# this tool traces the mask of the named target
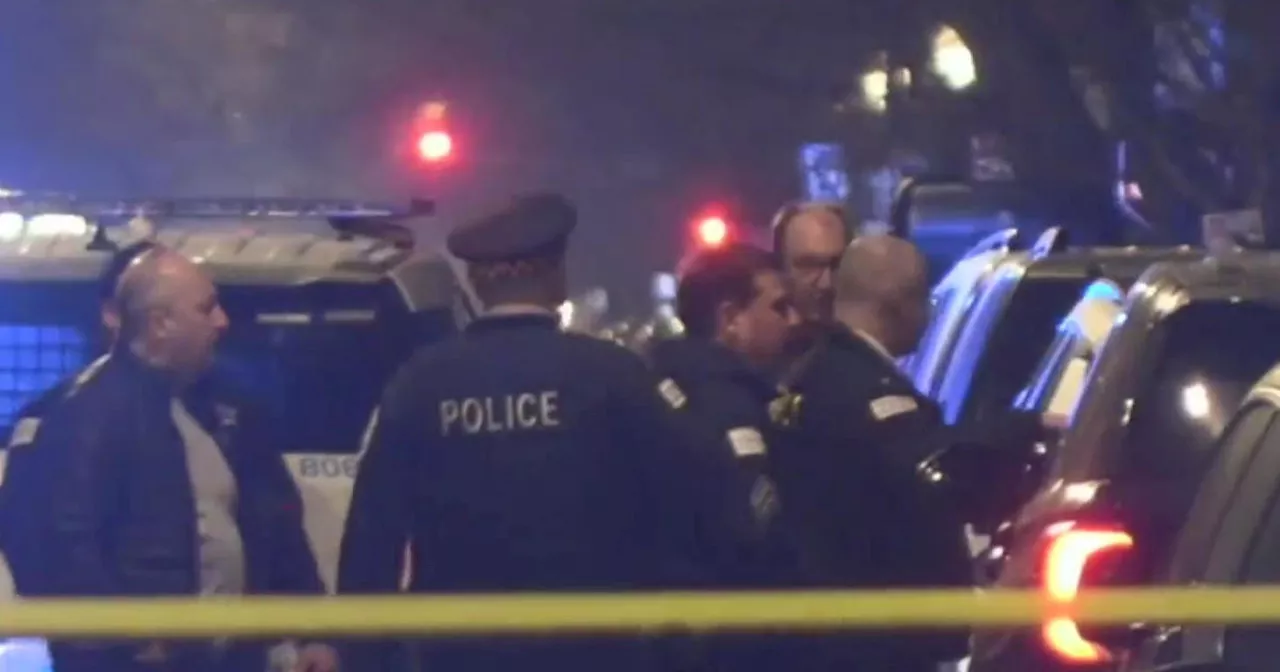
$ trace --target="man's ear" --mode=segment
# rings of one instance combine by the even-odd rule
[[[109,300],[102,305],[100,312],[100,316],[101,322],[104,328],[113,333],[119,331],[122,319],[119,303],[114,300]]]
[[[723,333],[727,330],[731,329],[733,324],[742,311],[742,307],[731,301],[723,301],[716,307],[716,328],[717,334]]]

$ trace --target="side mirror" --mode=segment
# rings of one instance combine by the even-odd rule
[[[990,533],[1002,522],[1012,516],[1030,494],[1035,482],[1032,475],[1039,471],[1033,461],[1033,451],[1031,446],[990,446],[978,443],[961,442],[944,449],[920,465],[919,472],[929,487],[937,489],[948,504],[954,507],[966,523],[971,524],[979,533]]]

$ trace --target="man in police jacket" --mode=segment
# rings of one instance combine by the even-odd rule
[[[775,442],[767,406],[779,393],[767,372],[781,359],[798,317],[773,254],[750,245],[735,244],[698,253],[682,266],[676,298],[676,312],[684,328],[684,336],[657,340],[648,354],[658,375],[673,380],[687,393],[690,412],[710,427],[739,465],[739,497],[752,508],[756,532],[740,563],[741,572],[716,586],[752,590],[795,586],[798,580],[796,558],[784,524],[774,481],[769,468],[770,451]],[[713,655],[728,671],[803,669],[804,642],[754,633],[741,636],[718,636],[711,640]]]
[[[607,591],[704,585],[715,580],[718,559],[729,558],[749,514],[744,502],[728,497],[736,475],[731,455],[687,420],[687,395],[672,380],[658,381],[638,356],[610,342],[560,331],[556,307],[566,298],[564,255],[577,210],[556,193],[518,196],[507,208],[454,230],[447,239],[450,252],[467,263],[468,278],[486,310],[458,339],[422,348],[392,380],[383,397],[372,438],[357,476],[341,552],[338,589],[342,594],[397,592],[406,543],[412,548],[410,591],[425,593],[541,591]],[[674,661],[658,658],[655,647],[633,639],[571,641],[518,638],[477,642],[423,642],[424,668],[456,672],[516,669],[595,672],[663,669]],[[343,662],[355,669],[383,669],[385,652],[370,644],[352,646]]]
[[[855,240],[846,251],[837,270],[834,323],[789,386],[789,393],[774,403],[773,415],[790,436],[773,455],[781,500],[798,523],[804,566],[808,575],[825,584],[861,588],[970,586],[972,575],[962,524],[943,495],[927,490],[916,469],[921,461],[957,440],[957,432],[943,424],[937,406],[917,392],[894,362],[915,349],[929,315],[927,269],[923,257],[909,241],[875,234]],[[964,632],[951,635],[849,638],[849,647],[832,647],[833,666],[856,665],[856,669],[896,671],[933,670],[939,662],[962,658],[968,642]],[[1006,436],[991,436],[994,441],[1031,441],[1040,430],[1037,418],[1009,418]]]
[[[774,485],[768,470],[768,447],[772,442],[768,405],[778,394],[778,386],[769,379],[767,372],[783,354],[798,317],[773,254],[742,243],[702,252],[687,261],[681,271],[676,299],[677,314],[685,330],[683,337],[658,340],[649,354],[654,369],[661,377],[675,381],[688,396],[690,412],[710,426],[740,466],[741,496],[751,506],[757,523],[758,545],[752,549],[756,561],[742,563],[745,574],[735,581],[738,587],[776,585],[789,568],[778,534],[778,504]]]

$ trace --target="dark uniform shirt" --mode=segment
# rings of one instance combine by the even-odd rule
[[[460,339],[424,348],[406,365],[387,388],[369,447],[359,469],[342,546],[338,589],[345,593],[393,592],[397,589],[404,546],[411,545],[411,590],[418,592],[637,589],[705,584],[715,556],[737,541],[735,503],[723,499],[736,472],[728,454],[707,435],[699,435],[684,412],[689,400],[674,381],[658,381],[635,354],[602,340],[560,332],[554,314],[489,315],[472,322]],[[543,668],[531,663],[526,650],[506,658],[492,645],[449,655],[448,647],[434,646],[441,669]],[[575,656],[538,660],[557,669],[613,669],[624,664],[614,657],[584,657],[580,648]],[[556,644],[540,644],[539,651],[550,656]]]
[[[650,360],[658,375],[675,381],[688,396],[690,412],[710,427],[739,467],[738,497],[750,505],[753,516],[754,543],[742,565],[742,582],[751,585],[774,585],[790,582],[795,560],[783,528],[775,485],[769,467],[769,448],[778,440],[768,414],[769,403],[778,396],[779,388],[740,356],[723,345],[705,339],[675,338],[656,342],[650,353]]]
[[[914,469],[919,460],[943,447],[951,437],[935,405],[917,393],[890,358],[869,341],[843,328],[833,328],[792,381],[790,393],[775,401],[770,411],[789,436],[773,454],[780,496],[796,526],[805,574],[819,584],[863,588],[968,586],[973,581],[962,523],[936,493],[928,491]],[[834,651],[866,665],[869,656],[887,656],[885,669],[909,669],[963,656],[967,638],[959,635],[905,640],[885,638],[860,642],[871,647]]]

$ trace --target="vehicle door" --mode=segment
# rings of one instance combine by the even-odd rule
[[[1214,463],[1197,493],[1194,504],[1183,527],[1165,581],[1172,585],[1269,585],[1280,583],[1280,425],[1277,421],[1276,400],[1273,393],[1246,403],[1224,434]],[[1168,665],[1221,661],[1233,672],[1251,672],[1275,669],[1275,661],[1280,660],[1280,628],[1273,626],[1251,626],[1211,624],[1182,627],[1171,625],[1145,630],[1136,654],[1127,669],[1137,671]]]
[[[232,324],[220,347],[216,367],[218,378],[244,392],[260,413],[273,420],[269,439],[283,455],[303,495],[306,528],[324,578],[331,587],[336,571],[339,548],[364,435],[388,379],[421,343],[454,332],[455,317],[445,308],[435,314],[408,314],[388,283],[314,283],[306,286],[280,287],[224,285],[219,291]]]

